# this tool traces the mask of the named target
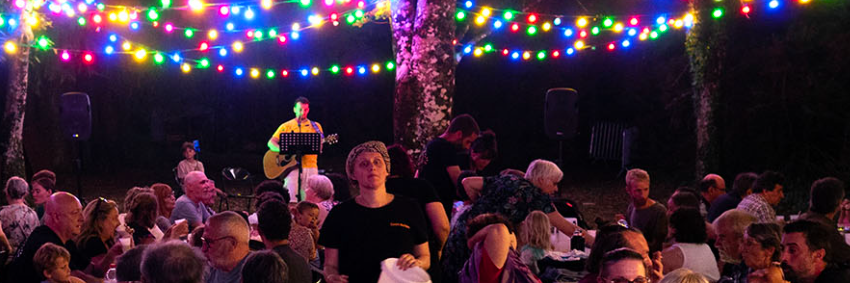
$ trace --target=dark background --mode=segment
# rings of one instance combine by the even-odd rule
[[[394,76],[388,72],[362,77],[330,76],[327,72],[312,78],[265,79],[235,78],[229,71],[219,74],[212,69],[182,74],[177,64],[153,65],[150,60],[139,64],[126,55],[98,55],[96,64],[63,63],[50,51],[34,51],[24,135],[28,174],[44,168],[71,175],[76,146],[62,137],[58,115],[58,96],[65,91],[86,91],[92,100],[93,132],[91,140],[81,144],[85,178],[125,178],[126,186],[171,180],[171,170],[182,157],[178,148],[183,141],[200,140],[200,159],[210,173],[233,165],[261,175],[261,159],[267,139],[279,124],[292,118],[292,101],[303,95],[311,100],[310,118],[321,123],[327,133],[340,133],[340,144],[327,148],[320,160],[320,168],[341,173],[348,149],[366,140],[392,141],[392,97]],[[654,178],[672,187],[694,182],[694,119],[690,69],[684,45],[685,30],[669,31],[657,40],[639,43],[624,51],[586,50],[573,57],[522,62],[493,54],[478,58],[467,56],[458,64],[453,114],[472,113],[482,128],[496,131],[501,154],[492,167],[524,169],[533,158],[557,159],[558,142],[545,137],[543,130],[543,108],[546,89],[571,86],[580,93],[580,136],[565,143],[565,182],[572,185],[601,180],[619,182],[619,161],[593,161],[587,157],[590,129],[597,122],[615,122],[637,127],[641,133],[634,147],[634,165],[648,169]],[[804,192],[814,179],[831,175],[850,182],[850,95],[850,41],[848,4],[837,1],[817,1],[804,7],[788,1],[776,12],[757,5],[749,20],[729,10],[724,18],[732,24],[717,116],[722,168],[718,169],[730,188],[735,174],[746,171],[778,170],[789,176],[788,191]],[[359,28],[328,26],[302,32],[302,39],[282,47],[270,41],[246,46],[246,52],[222,62],[295,69],[313,65],[383,62],[392,59],[390,27],[384,21]],[[96,32],[56,20],[50,34],[59,47],[70,46],[101,51],[108,31]],[[499,46],[518,46],[531,50],[569,46],[574,41],[555,35],[542,34],[533,38],[501,31],[484,40]],[[600,1],[583,4],[590,10],[603,12],[634,11],[651,14],[658,10],[687,8],[687,3],[652,1],[625,3]],[[185,40],[178,31],[162,40],[162,31],[134,34],[121,29],[118,33],[160,48],[193,48],[204,32],[197,32],[195,40]],[[544,2],[538,9],[567,14],[584,13],[576,3]],[[288,18],[260,18],[267,22],[289,23],[307,10],[297,10]],[[3,62],[1,78],[8,78],[8,62]],[[512,3],[493,3],[493,7],[520,6]],[[805,207],[803,198],[791,205]],[[215,67],[218,55],[209,53]]]

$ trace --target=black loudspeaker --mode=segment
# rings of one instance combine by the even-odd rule
[[[554,88],[548,90],[546,94],[544,118],[544,127],[546,135],[552,139],[561,140],[571,139],[577,135],[578,131],[578,115],[579,111],[578,104],[578,95],[577,91],[571,88]]]
[[[60,100],[60,110],[61,124],[65,137],[72,140],[85,141],[89,139],[91,135],[91,109],[89,97],[86,93],[76,92],[69,92],[61,95]]]

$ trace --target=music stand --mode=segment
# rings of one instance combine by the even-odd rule
[[[297,178],[298,182],[296,195],[301,202],[303,197],[301,193],[302,183],[302,157],[307,154],[317,154],[321,153],[322,138],[320,133],[281,133],[279,137],[279,154],[295,155],[298,172]]]

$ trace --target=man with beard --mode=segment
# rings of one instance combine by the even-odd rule
[[[718,250],[720,255],[721,279],[717,282],[726,283],[739,283],[746,282],[748,272],[748,268],[742,260],[742,254],[739,243],[743,242],[744,231],[749,225],[758,221],[754,216],[746,212],[735,209],[724,212],[713,223],[717,238],[714,244]]]
[[[850,282],[850,268],[847,256],[850,249],[836,231],[818,223],[804,220],[800,220],[789,224],[785,226],[782,242],[783,247],[782,256],[782,273],[759,270],[752,273],[749,278],[751,282],[762,282],[777,283],[781,282],[802,283],[817,283]]]

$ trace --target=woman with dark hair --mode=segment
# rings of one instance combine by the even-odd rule
[[[745,229],[743,241],[740,246],[741,248],[741,254],[743,261],[751,271],[769,268],[779,268],[778,263],[780,259],[782,251],[781,238],[781,229],[778,224],[772,223],[753,223]]]
[[[471,170],[482,176],[484,170],[498,155],[498,151],[495,133],[489,129],[481,132],[479,136],[471,143],[468,153],[469,160],[467,164],[461,163],[461,170]]]
[[[288,267],[282,258],[275,252],[271,250],[264,250],[255,252],[248,256],[242,268],[241,274],[243,283],[284,283],[288,282],[289,272]]]
[[[127,210],[125,217],[125,222],[127,226],[133,230],[133,240],[136,245],[151,244],[157,240],[155,236],[151,233],[151,229],[155,227],[158,208],[157,200],[154,194],[148,189],[131,195],[125,202],[125,206]],[[183,222],[174,225],[167,230],[163,235],[163,239],[178,239],[188,233],[188,223]]]
[[[598,283],[620,282],[639,283],[648,283],[652,281],[648,276],[648,267],[641,254],[633,250],[626,248],[619,248],[603,254],[599,269],[599,276],[597,280]]]
[[[118,219],[118,205],[114,202],[100,197],[89,202],[86,206],[83,212],[84,218],[80,234],[74,239],[79,250],[87,257],[93,259],[92,262],[99,262],[99,264],[95,264],[96,270],[98,276],[102,275],[108,268],[115,258],[123,253],[123,247],[115,240],[115,232],[120,223]]]
[[[154,243],[156,239],[149,230],[154,227],[158,209],[156,197],[152,193],[144,192],[138,194],[130,201],[125,204],[127,211],[125,219],[127,225],[134,230],[133,237],[134,242],[138,245]]]
[[[579,283],[595,283],[599,275],[600,268],[604,255],[609,252],[621,248],[627,248],[635,251],[642,255],[646,266],[651,266],[650,276],[654,282],[663,278],[662,274],[663,266],[661,262],[661,252],[657,252],[650,258],[648,244],[641,231],[634,228],[630,228],[617,224],[602,226],[597,232],[596,238],[586,262],[586,269],[589,273]]]
[[[440,270],[439,265],[440,255],[443,245],[448,237],[450,227],[448,218],[445,210],[435,190],[427,180],[414,178],[415,171],[412,159],[407,153],[407,151],[401,144],[395,144],[388,147],[387,150],[390,158],[391,168],[390,174],[386,182],[387,192],[404,196],[411,198],[418,203],[420,208],[426,217],[426,225],[428,226],[429,248],[431,256],[431,267],[428,271],[434,283],[440,282]]]
[[[684,207],[677,210],[671,215],[669,231],[674,240],[673,244],[662,252],[662,259],[665,274],[680,268],[686,268],[701,274],[713,282],[720,278],[720,274],[717,266],[717,262],[710,248],[706,243],[707,237],[706,227],[704,219],[697,208],[688,207]]]
[[[31,189],[30,194],[32,197],[35,205],[34,209],[36,212],[39,219],[43,218],[44,212],[44,204],[49,200],[50,196],[54,193],[55,189],[55,179],[51,179],[46,177],[40,177],[42,178],[34,179],[31,183]]]
[[[459,274],[459,282],[463,283],[484,282],[540,282],[528,266],[523,264],[516,250],[517,242],[515,231],[510,221],[501,215],[486,212],[468,221],[466,235],[469,240],[467,244],[472,251],[471,255],[464,265]]]

